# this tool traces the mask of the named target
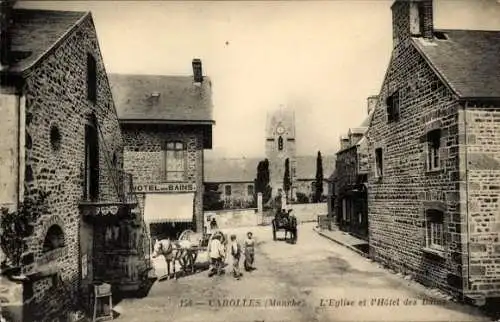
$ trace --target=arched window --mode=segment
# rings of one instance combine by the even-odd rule
[[[283,138],[280,136],[278,139],[278,148],[280,151],[283,150]]]
[[[48,229],[43,245],[43,252],[47,252],[58,248],[64,247],[64,234],[60,226],[58,225],[53,225]]]

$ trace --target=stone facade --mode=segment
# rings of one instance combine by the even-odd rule
[[[354,141],[350,138],[353,145],[337,152],[336,165],[336,174],[334,182],[335,189],[334,194],[335,198],[334,211],[336,215],[336,221],[341,229],[352,233],[361,238],[367,239],[368,235],[368,222],[367,193],[365,185],[368,171],[368,146],[366,140]]]
[[[468,245],[469,261],[469,268],[464,264],[464,274],[467,270],[469,281],[468,293],[472,296],[481,296],[496,297],[500,296],[500,284],[498,278],[500,274],[500,227],[498,220],[500,213],[500,103],[495,105],[487,104],[465,104],[459,113],[460,126],[459,133],[459,140],[464,141],[460,148],[460,170],[457,175],[461,177],[466,176],[466,182],[461,190],[461,200],[466,199],[468,206],[465,210],[464,202],[460,202],[461,208],[460,219],[467,218],[468,211],[468,220],[459,227],[464,228],[468,227],[469,234],[468,243],[463,246]]]
[[[63,314],[69,301],[78,297],[80,290],[86,291],[93,277],[91,268],[83,277],[81,258],[92,259],[92,228],[82,220],[82,215],[79,205],[84,200],[85,172],[85,126],[91,117],[95,120],[99,129],[99,149],[98,160],[101,170],[99,176],[99,200],[118,200],[118,195],[112,183],[112,173],[107,170],[108,161],[114,154],[117,166],[122,163],[122,138],[94,25],[90,13],[85,15],[71,31],[25,74],[19,92],[25,102],[23,114],[21,135],[24,145],[20,153],[25,157],[18,163],[24,184],[20,202],[38,197],[41,192],[50,193],[46,201],[47,213],[43,214],[34,225],[34,232],[27,240],[27,248],[23,258],[22,273],[32,279],[25,283],[25,293],[33,296],[24,299],[29,308],[25,318],[32,320],[47,320]],[[97,94],[95,103],[87,98],[87,58],[89,54],[95,59]],[[50,234],[61,239],[58,248],[46,250],[44,246]],[[87,248],[81,249],[79,244],[86,244]],[[88,234],[81,233],[87,227]]]
[[[218,183],[218,190],[216,191],[220,193],[221,199],[224,203],[224,209],[230,209],[253,208],[257,207],[256,202],[254,202],[255,195],[254,194],[255,190],[254,189],[255,187],[254,182],[222,182]]]
[[[495,248],[500,233],[494,222],[499,215],[497,183],[499,176],[499,104],[477,105],[464,102],[438,75],[414,43],[420,42],[424,46],[440,46],[439,40],[433,39],[428,29],[432,21],[432,1],[424,1],[420,7],[423,24],[415,26],[413,16],[418,2],[396,1],[393,7],[394,47],[391,59],[367,135],[370,171],[368,182],[369,232],[370,254],[374,259],[406,274],[414,275],[417,280],[427,285],[439,288],[455,295],[478,300],[499,295],[498,262]],[[390,109],[396,98],[399,111],[396,115]],[[423,28],[416,40],[410,36],[419,28]]]
[[[125,143],[124,152],[125,163],[124,166],[125,171],[132,173],[135,185],[154,184],[165,183],[162,166],[164,155],[164,144],[168,141],[182,141],[186,146],[186,156],[185,181],[182,183],[192,183],[196,185],[196,189],[194,203],[194,228],[199,229],[203,226],[203,133],[201,130],[192,128],[172,125],[163,125],[159,126],[151,125],[144,125],[122,124],[122,131]],[[145,194],[138,194],[140,208],[144,210],[144,202]]]

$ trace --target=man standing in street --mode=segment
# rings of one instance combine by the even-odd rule
[[[234,235],[231,235],[231,252],[233,264],[233,275],[238,281],[242,275],[242,274],[239,269],[239,263],[241,255],[241,247],[239,243],[238,243],[236,239],[236,235],[232,234]]]
[[[209,249],[208,249],[210,260],[211,268],[209,271],[209,277],[213,276],[216,273],[221,276],[222,272],[222,267],[224,256],[224,249],[220,239],[221,238],[219,234],[214,234],[213,238],[209,244]]]

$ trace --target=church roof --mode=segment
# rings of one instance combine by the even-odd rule
[[[266,158],[218,158],[208,159],[204,159],[204,182],[253,182],[256,177],[258,163]],[[314,180],[316,175],[316,156],[296,156],[296,176],[298,180]],[[322,161],[324,178],[327,179],[329,174],[335,169],[335,156],[322,156]]]
[[[66,35],[87,17],[92,15],[88,12],[66,11],[40,10],[28,9],[14,9],[12,13],[12,23],[10,32],[11,36],[11,53],[13,61],[6,69],[7,72],[17,73],[22,72],[30,68],[39,61],[61,42],[64,41]]]
[[[118,116],[121,121],[165,121],[199,123],[214,123],[212,114],[213,110],[211,86],[210,79],[206,76],[201,84],[194,83],[192,76],[141,75],[111,74],[108,76]]]

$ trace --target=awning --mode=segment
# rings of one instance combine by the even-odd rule
[[[194,193],[180,193],[176,194],[168,193],[152,193],[147,195],[146,193],[144,215],[144,221],[148,223],[182,222],[192,222],[194,209],[193,207],[194,203]]]

